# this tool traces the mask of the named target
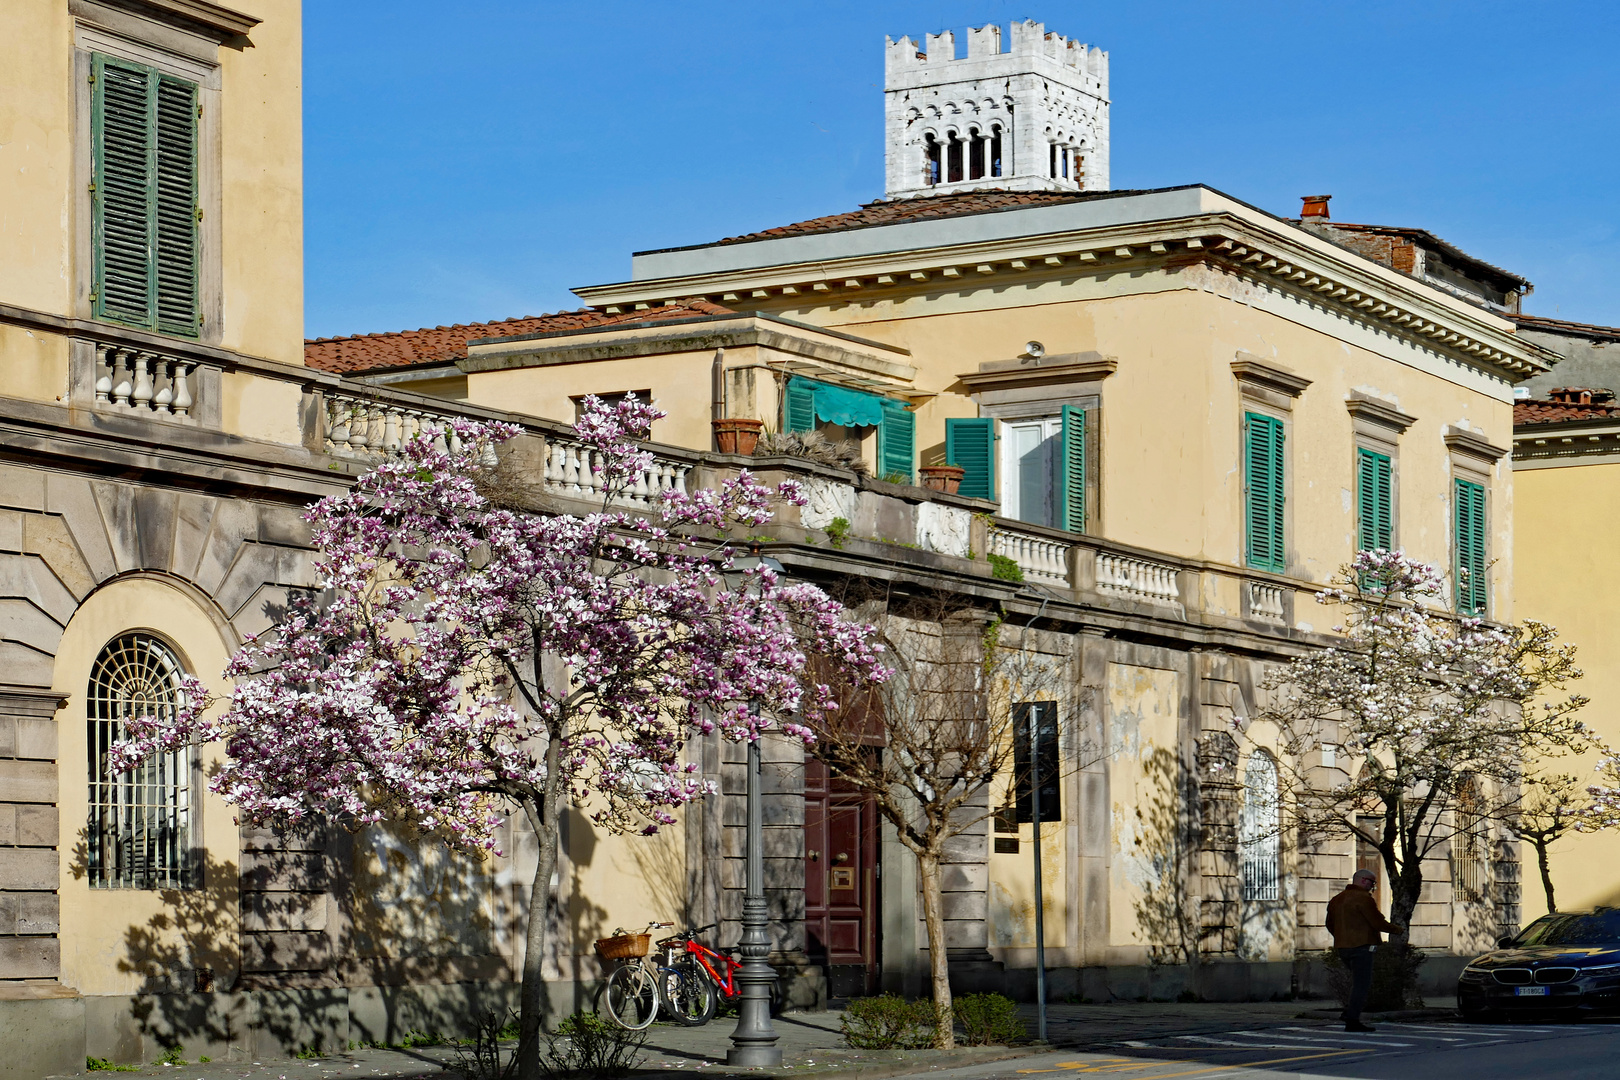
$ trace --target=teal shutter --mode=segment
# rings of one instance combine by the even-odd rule
[[[1085,453],[1086,431],[1086,414],[1083,408],[1064,404],[1061,411],[1061,422],[1057,485],[1058,508],[1057,521],[1060,528],[1076,532],[1084,532],[1086,527],[1086,466]]]
[[[1262,414],[1245,413],[1245,519],[1247,564],[1253,567],[1278,572],[1286,570],[1286,555],[1284,545],[1284,487],[1283,426],[1280,420]]]
[[[883,402],[883,416],[878,428],[878,455],[880,472],[884,478],[897,474],[904,476],[906,483],[912,483],[914,478],[913,466],[915,453],[915,415],[906,409],[904,403],[886,398]]]
[[[959,494],[975,498],[994,500],[996,496],[995,464],[996,460],[995,443],[997,438],[994,418],[955,418],[946,420],[946,463],[964,468],[964,476],[959,487]]]
[[[92,101],[94,313],[102,318],[177,335],[198,335],[197,86],[136,64],[95,53],[92,59],[93,86]]]
[[[783,423],[783,431],[790,433],[803,433],[815,430],[814,399],[815,395],[813,383],[795,376],[789,379],[785,393]]]
[[[1468,615],[1485,615],[1487,607],[1485,490],[1482,485],[1457,478],[1454,482],[1454,505],[1455,571],[1458,613]]]
[[[1392,502],[1392,462],[1390,456],[1364,449],[1358,449],[1358,550],[1393,549]]]

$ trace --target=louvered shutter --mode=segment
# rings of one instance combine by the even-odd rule
[[[790,433],[803,433],[815,430],[814,399],[814,384],[797,377],[790,377],[785,393],[783,423],[784,431]]]
[[[1358,550],[1393,549],[1392,504],[1392,462],[1389,456],[1365,449],[1358,449]]]
[[[1454,531],[1456,554],[1455,570],[1458,612],[1469,615],[1484,615],[1487,608],[1485,494],[1483,485],[1460,479],[1454,483]]]
[[[1282,573],[1286,565],[1284,545],[1284,494],[1283,429],[1281,421],[1263,414],[1245,413],[1245,504],[1246,556],[1249,566]]]
[[[1064,404],[1061,411],[1057,491],[1058,505],[1057,521],[1060,527],[1073,532],[1084,532],[1086,527],[1086,464],[1085,453],[1086,431],[1086,414],[1083,408]]]
[[[996,420],[987,418],[955,418],[946,420],[946,463],[964,468],[964,476],[959,487],[959,494],[970,497],[994,500],[996,495],[995,464]]]
[[[154,223],[156,328],[164,332],[194,336],[198,333],[197,102],[197,86],[165,75],[156,78],[154,150],[156,187],[153,211]]]
[[[883,404],[883,416],[878,428],[878,454],[881,474],[886,478],[892,475],[903,475],[907,484],[913,482],[913,467],[915,448],[915,416],[901,402],[884,399]]]
[[[141,65],[95,53],[92,59],[93,236],[95,285],[93,310],[98,317],[178,335],[198,335],[197,86]]]

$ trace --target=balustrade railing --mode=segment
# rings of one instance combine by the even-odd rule
[[[578,443],[552,439],[547,448],[544,490],[552,494],[589,501],[600,501],[603,491],[602,454]],[[652,465],[619,495],[617,502],[652,508],[660,502],[665,492],[686,492],[690,464],[669,458],[655,456]]]
[[[1179,601],[1178,570],[1176,566],[1105,552],[1098,552],[1095,562],[1097,589],[1106,594],[1156,602],[1174,603]]]
[[[359,454],[393,456],[399,453],[401,447],[424,431],[434,431],[453,453],[463,449],[461,440],[450,423],[451,415],[355,396],[335,394],[327,396],[325,442],[327,450]],[[484,447],[483,454],[493,463],[493,447]]]
[[[1279,586],[1251,580],[1248,584],[1249,598],[1249,613],[1253,617],[1279,622],[1285,621],[1284,590]]]
[[[1014,560],[1023,571],[1026,580],[1065,586],[1070,585],[1069,554],[1072,544],[1039,534],[1010,528],[998,522],[990,531],[990,548],[993,553]]]
[[[97,404],[178,417],[190,417],[195,404],[193,378],[198,363],[144,348],[98,343],[96,347],[96,375],[94,391]]]

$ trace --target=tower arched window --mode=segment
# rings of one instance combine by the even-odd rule
[[[104,646],[92,669],[87,692],[87,734],[89,777],[88,870],[91,887],[153,889],[186,887],[190,884],[192,755],[188,748],[152,755],[133,771],[116,771],[109,758],[111,747],[128,737],[127,721],[138,717],[172,721],[182,702],[183,666],[173,649],[153,634],[130,631]]]
[[[1002,135],[1002,129],[998,124],[991,128],[990,135],[988,139],[989,175],[993,177],[1000,177],[1004,175],[1003,171],[1002,148],[1003,144]]]
[[[948,133],[946,172],[947,170],[947,182],[953,183],[961,181],[964,176],[964,144],[955,131]]]
[[[1257,750],[1249,755],[1244,774],[1244,797],[1239,828],[1242,892],[1244,900],[1279,900],[1280,854],[1278,772],[1275,760],[1265,750]]]
[[[926,186],[934,186],[940,183],[942,178],[942,150],[941,145],[935,136],[931,133],[926,136],[925,145],[924,178]]]
[[[972,129],[969,134],[968,151],[968,178],[974,180],[981,179],[986,175],[987,141],[978,129]]]

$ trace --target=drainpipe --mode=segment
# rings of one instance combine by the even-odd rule
[[[726,418],[726,410],[724,376],[724,348],[720,347],[716,350],[711,369],[711,420],[718,421]],[[718,450],[717,436],[711,433],[711,449]]]

